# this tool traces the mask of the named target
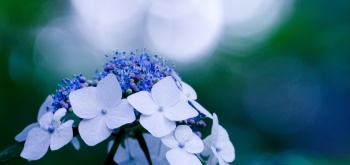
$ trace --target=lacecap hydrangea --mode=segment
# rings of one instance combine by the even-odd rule
[[[106,55],[107,61],[103,66],[102,70],[96,70],[96,76],[90,79],[86,78],[82,74],[74,75],[72,79],[63,79],[55,93],[48,96],[39,110],[37,122],[29,125],[14,138],[19,142],[24,142],[24,148],[20,155],[23,158],[30,160],[37,160],[43,157],[48,149],[57,150],[71,142],[78,150],[80,143],[75,136],[79,136],[87,145],[93,146],[113,136],[114,140],[110,141],[104,164],[173,164],[178,165],[209,164],[227,164],[235,160],[235,152],[226,130],[219,125],[217,115],[209,112],[196,101],[197,95],[194,89],[189,85],[182,81],[175,71],[175,66],[168,67],[167,60],[157,55],[151,56],[145,52],[141,53],[129,53],[116,51],[111,57]],[[206,127],[206,120],[212,120],[211,134],[202,140],[201,130]]]

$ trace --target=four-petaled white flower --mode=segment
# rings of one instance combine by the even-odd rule
[[[26,140],[28,134],[31,129],[37,127],[37,128],[41,126],[40,125],[39,122],[41,117],[47,112],[48,112],[46,108],[51,106],[53,101],[52,96],[49,95],[41,106],[40,106],[38,114],[37,119],[38,122],[34,123],[31,124],[26,127],[17,135],[16,134],[15,140],[18,142],[22,142]]]
[[[119,145],[119,146],[113,160],[120,165],[143,165],[148,164],[146,157],[140,146],[139,142],[135,139],[130,137],[126,139],[125,140],[123,144],[125,145]],[[153,165],[165,165],[169,164],[165,157],[165,154],[168,149],[161,141],[160,139],[155,137],[150,134],[144,132],[143,136],[146,142],[151,159]],[[109,143],[108,150],[111,148],[113,143]]]
[[[181,79],[174,71],[173,74],[174,77],[177,81],[177,85],[181,92],[181,99],[189,101],[198,111],[202,113],[206,116],[212,119],[212,117],[211,113],[207,112],[209,111],[207,110],[197,102],[195,100],[197,99],[197,95],[194,89],[189,85],[181,80]]]
[[[235,158],[235,152],[234,147],[229,138],[229,136],[226,130],[220,125],[219,125],[217,116],[214,112],[213,119],[213,124],[211,132],[211,135],[210,135],[204,139],[204,143],[206,148],[203,155],[206,156],[211,150],[211,153],[208,160],[208,164],[212,165],[216,165],[218,163],[221,165],[226,165],[230,162],[232,162]]]
[[[176,85],[172,77],[169,76],[164,78],[157,83],[152,87],[151,92],[143,91],[131,95],[127,98],[130,104],[138,111],[142,113],[140,120],[141,125],[147,130],[155,137],[162,137],[172,132],[176,127],[175,121],[179,121],[194,117],[198,115],[198,112],[194,108],[189,105],[187,101],[180,99],[181,95],[179,90]]]
[[[194,133],[192,131],[190,127],[186,125],[181,125],[177,126],[174,132],[162,138],[161,139],[164,145],[165,145],[171,149],[166,153],[166,157],[169,163],[173,165],[201,165],[201,164],[200,160],[193,154],[200,153],[204,149],[204,145],[201,139]]]
[[[28,136],[24,145],[24,148],[20,155],[22,157],[29,160],[35,160],[39,159],[44,156],[50,146],[51,150],[57,150],[65,145],[70,142],[73,137],[72,125],[74,121],[70,120],[62,124],[60,120],[66,113],[66,109],[62,108],[57,110],[54,114],[50,112],[45,113],[41,118],[39,122],[40,124],[40,128],[36,127],[31,129],[28,134]]]
[[[126,99],[122,99],[122,91],[118,81],[117,82],[116,76],[112,74],[108,74],[106,77],[99,81],[97,87],[87,87],[80,89],[71,92],[69,96],[73,111],[77,116],[83,119],[80,123],[78,129],[81,136],[85,143],[90,146],[93,146],[104,140],[110,136],[114,129],[119,127],[125,124],[133,122],[136,118],[134,113],[133,108]]]

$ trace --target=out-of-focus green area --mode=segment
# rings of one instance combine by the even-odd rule
[[[236,159],[233,164],[242,165],[269,165],[278,164],[307,165],[350,164],[350,45],[350,1],[344,0],[333,1],[319,0],[304,1],[300,0],[294,3],[290,16],[279,25],[268,39],[258,46],[245,51],[237,51],[227,48],[227,45],[236,44],[228,39],[221,41],[210,59],[195,67],[184,69],[178,68],[183,80],[194,87],[198,95],[198,101],[211,112],[218,113],[220,124],[226,128],[236,149]],[[0,150],[15,143],[14,138],[25,126],[36,121],[37,111],[47,95],[53,93],[62,78],[71,77],[74,73],[61,77],[63,73],[54,73],[41,70],[35,67],[34,50],[35,39],[37,30],[55,16],[67,14],[67,2],[37,0],[33,1],[4,0],[0,1],[0,67],[1,71],[0,86]],[[74,150],[72,146],[68,145],[57,151],[50,151],[41,159],[29,164],[101,164],[107,153],[108,140],[94,147],[89,147],[81,141],[82,146],[79,152]],[[8,164],[24,164],[28,162],[23,159],[17,159]],[[81,71],[86,74],[91,71]],[[91,68],[92,73],[96,68]],[[75,63],[85,62],[82,60]]]

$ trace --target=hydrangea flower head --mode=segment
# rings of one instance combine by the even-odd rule
[[[198,153],[211,152],[209,163],[226,163],[234,160],[234,150],[227,133],[218,123],[216,114],[212,115],[196,101],[197,95],[193,88],[181,80],[174,70],[174,66],[168,68],[166,60],[156,55],[151,57],[146,53],[117,52],[110,58],[106,56],[108,61],[104,64],[102,71],[96,70],[96,77],[89,79],[85,78],[82,74],[74,75],[72,80],[64,78],[55,93],[49,96],[39,110],[38,123],[34,123],[25,128],[15,139],[19,141],[25,141],[24,148],[21,154],[23,158],[30,160],[40,159],[47,151],[49,147],[54,151],[71,142],[75,148],[81,147],[76,137],[80,136],[87,145],[93,146],[112,136],[115,138],[106,159],[105,164],[110,164],[114,161],[121,164],[144,164],[152,162],[156,164],[201,164],[202,160],[197,157]],[[204,120],[214,119],[212,130],[212,134],[203,141],[201,139],[201,130],[207,126]],[[81,120],[73,126],[73,120],[64,121],[73,116],[65,114],[68,112]]]
[[[21,154],[21,158],[22,157],[29,160],[36,160],[41,158],[47,151],[50,145],[51,150],[57,150],[65,145],[70,142],[73,137],[73,133],[72,128],[73,120],[70,120],[62,124],[60,120],[65,114],[66,110],[62,108],[58,110],[53,114],[52,112],[48,112],[43,115],[40,120],[40,128],[35,127],[29,131],[27,139],[25,143],[24,148]]]

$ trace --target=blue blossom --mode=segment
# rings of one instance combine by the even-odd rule
[[[79,125],[79,132],[83,140],[90,146],[96,145],[110,136],[114,129],[118,128],[123,125],[129,123],[133,122],[135,119],[135,115],[131,106],[126,99],[122,99],[122,93],[119,85],[116,78],[113,74],[109,74],[98,83],[97,87],[88,87],[71,92],[69,96],[71,100],[73,111],[77,116],[83,119]]]
[[[202,153],[203,156],[209,156],[208,161],[207,159],[207,164],[214,165],[218,163],[220,164],[218,165],[226,165],[235,160],[235,150],[233,145],[229,138],[229,136],[226,130],[220,125],[219,124],[217,115],[214,112],[213,119],[213,123],[211,131],[211,135],[210,135],[203,140],[204,141],[205,149]]]
[[[144,91],[138,92],[132,95],[127,98],[130,104],[138,111],[142,113],[140,120],[140,124],[155,137],[162,137],[172,132],[176,127],[175,121],[179,121],[187,119],[193,117],[198,116],[198,112],[192,107],[184,100],[180,100],[181,95],[179,90],[177,88],[173,78],[167,77],[160,81],[152,88],[151,92]]]
[[[185,125],[181,125],[177,126],[174,132],[168,135],[161,138],[162,143],[171,149],[166,153],[166,157],[170,164],[175,165],[199,165],[201,164],[200,160],[193,154],[199,153],[203,151],[204,147],[203,141],[195,134],[194,134],[189,126]]]
[[[26,159],[31,160],[35,160],[39,159],[44,156],[50,146],[51,150],[57,150],[59,149],[71,141],[73,137],[73,133],[72,128],[73,120],[70,120],[64,123],[61,123],[61,119],[66,113],[66,109],[60,108],[56,113],[48,112],[43,115],[40,120],[40,128],[38,127],[33,128],[29,131],[28,136],[25,142],[23,151],[21,152],[20,156]]]

